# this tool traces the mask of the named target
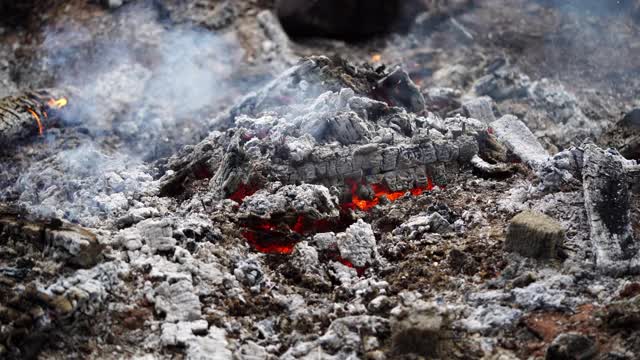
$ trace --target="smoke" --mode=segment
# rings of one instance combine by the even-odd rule
[[[47,82],[47,74],[54,74],[54,85],[69,92],[69,105],[62,113],[62,131],[51,130],[46,133],[50,154],[20,170],[13,184],[0,192],[0,199],[13,198],[31,213],[62,218],[95,227],[107,219],[113,219],[140,205],[140,198],[154,192],[154,177],[160,175],[154,161],[172,155],[185,145],[196,143],[213,129],[212,118],[241,94],[259,84],[238,76],[244,53],[233,33],[217,33],[192,26],[166,23],[156,8],[148,2],[141,1],[124,6],[117,13],[83,23],[68,21],[61,27],[46,29],[37,67],[42,75],[39,82]]]
[[[109,30],[103,33],[85,25],[69,25],[59,29],[47,29],[43,49],[45,67],[56,74],[56,86],[72,88],[70,99],[71,106],[65,117],[67,125],[79,125],[87,129],[101,141],[100,135],[115,135],[123,146],[121,150],[145,160],[153,160],[171,155],[184,145],[196,142],[210,131],[209,121],[213,114],[229,104],[227,100],[246,90],[247,84],[239,82],[235,76],[244,54],[233,34],[220,34],[188,25],[174,26],[161,21],[158,9],[143,2],[126,6],[110,19]],[[88,34],[101,33],[96,36]]]

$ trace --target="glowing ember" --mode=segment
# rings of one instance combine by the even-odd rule
[[[392,191],[382,184],[372,184],[371,187],[374,192],[374,197],[370,200],[362,199],[358,196],[357,191],[360,185],[354,181],[351,184],[352,200],[352,206],[363,211],[368,211],[380,203],[381,198],[385,197],[392,202],[403,196],[408,191]],[[431,179],[429,177],[426,187],[418,187],[408,190],[413,196],[417,196],[426,191],[431,191],[434,187]]]
[[[243,236],[254,249],[260,252],[268,254],[276,254],[287,255],[292,253],[295,245],[298,241],[287,237],[281,234],[278,237],[278,233],[274,232],[260,231],[255,231],[247,230],[242,233]]]
[[[290,254],[293,250],[296,244],[301,240],[303,235],[332,231],[339,232],[343,231],[354,222],[347,210],[342,211],[339,218],[314,220],[303,215],[299,215],[289,220],[283,220],[277,223],[267,220],[253,220],[247,225],[242,233],[243,236],[255,250],[263,253],[272,254]]]
[[[248,184],[241,183],[237,187],[234,193],[231,194],[228,198],[240,204],[242,204],[243,200],[248,196],[252,195],[259,190],[259,187]]]
[[[379,54],[374,54],[373,56],[372,54],[371,60],[372,62],[377,63],[381,62],[382,58],[383,57]]]
[[[39,135],[42,136],[44,131],[43,125],[41,120],[37,113],[31,109],[28,109],[28,111],[32,114],[35,119],[36,120],[39,132]]]
[[[59,109],[64,107],[68,104],[68,100],[64,97],[63,97],[59,99],[50,99],[47,104],[50,108]]]

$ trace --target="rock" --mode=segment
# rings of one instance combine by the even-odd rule
[[[558,257],[558,252],[563,243],[565,236],[565,232],[561,225],[556,221],[548,216],[540,213],[529,211],[524,211],[513,218],[508,226],[505,244],[506,251],[519,253],[521,255],[527,257],[543,259],[550,259]]]
[[[631,205],[630,194],[625,171],[625,160],[614,150],[603,150],[592,144],[585,145],[583,176],[583,183],[585,203],[590,226],[591,241],[594,247],[597,268],[608,274],[617,276],[640,273],[640,243],[635,239],[631,224]]]
[[[547,152],[534,135],[525,124],[513,115],[505,115],[498,120],[491,123],[491,126],[496,136],[507,148],[521,159],[525,163],[533,168],[538,168],[549,156]]]
[[[337,235],[338,248],[342,258],[350,262],[356,267],[362,267],[372,263],[375,258],[376,250],[376,240],[371,226],[360,219],[352,225],[343,233]]]
[[[586,360],[594,358],[597,352],[597,345],[592,339],[584,335],[576,333],[566,333],[558,336],[553,340],[552,344],[548,347],[545,358],[547,360]]]
[[[336,0],[314,1],[279,0],[275,2],[277,14],[287,32],[293,37],[306,36],[320,37],[325,36],[353,39],[383,33],[389,29],[397,21],[401,12],[402,2],[395,0],[391,1],[373,0],[364,2],[351,0],[343,1]],[[358,26],[353,25],[354,19],[358,20]]]

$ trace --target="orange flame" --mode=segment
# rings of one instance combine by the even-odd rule
[[[382,184],[372,184],[371,187],[374,192],[374,196],[372,200],[361,199],[357,194],[358,186],[355,182],[351,184],[352,198],[352,204],[359,209],[363,211],[368,211],[380,203],[381,198],[385,197],[392,202],[403,196],[408,191],[392,191]],[[417,196],[426,191],[431,191],[434,187],[432,180],[428,177],[428,182],[426,186],[422,187],[418,187],[408,190],[413,196]]]
[[[68,103],[68,102],[67,98],[63,97],[59,99],[50,99],[47,104],[50,108],[60,109],[61,108],[65,107]]]
[[[41,136],[43,135],[44,130],[41,119],[35,111],[31,109],[27,109],[34,117],[37,123],[40,137]]]
[[[371,61],[375,63],[381,62],[382,58],[381,54],[374,54],[373,56],[372,54]]]

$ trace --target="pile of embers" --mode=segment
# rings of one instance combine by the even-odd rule
[[[552,359],[587,358],[599,352],[608,358],[623,358],[639,348],[616,331],[637,323],[640,316],[638,283],[626,283],[623,277],[640,273],[640,248],[634,230],[632,183],[639,172],[637,163],[588,143],[550,157],[525,124],[510,114],[495,120],[490,99],[476,98],[466,101],[456,115],[444,119],[425,110],[424,96],[403,70],[354,66],[340,59],[314,57],[305,59],[213,120],[216,130],[197,145],[189,146],[169,160],[163,177],[149,185],[126,214],[115,212],[100,236],[59,221],[42,226],[12,210],[0,213],[3,248],[15,247],[14,254],[51,251],[58,263],[40,269],[23,261],[1,269],[6,278],[0,315],[0,353],[12,356],[35,356],[49,334],[64,329],[81,338],[77,323],[119,339],[132,352],[170,356],[179,350],[189,358],[287,358],[394,358],[409,354],[433,358],[510,358],[545,354]],[[506,217],[484,209],[503,209],[506,215],[532,208],[513,219],[502,245],[502,232]],[[597,311],[587,296],[621,300],[603,302],[600,325],[590,317]],[[36,135],[39,125],[24,121],[18,125]],[[592,339],[579,328],[598,330]],[[556,214],[562,224],[540,213]],[[25,237],[31,244],[17,246]],[[95,325],[94,318],[109,319]]]
[[[223,132],[216,131],[200,144],[171,159],[169,173],[161,179],[161,191],[165,194],[176,195],[188,189],[195,180],[210,178],[208,190],[220,199],[231,199],[241,204],[242,226],[246,228],[245,238],[261,252],[291,253],[294,244],[305,236],[319,232],[340,231],[353,222],[351,210],[368,211],[378,204],[392,202],[406,194],[419,195],[437,188],[443,189],[464,168],[476,164],[479,170],[496,173],[508,173],[513,167],[496,163],[507,158],[507,150],[498,143],[486,124],[481,121],[460,116],[444,120],[424,111],[424,97],[402,69],[388,71],[383,68],[355,67],[344,62],[323,57],[305,59],[257,93],[249,96],[215,122],[230,128]]]

